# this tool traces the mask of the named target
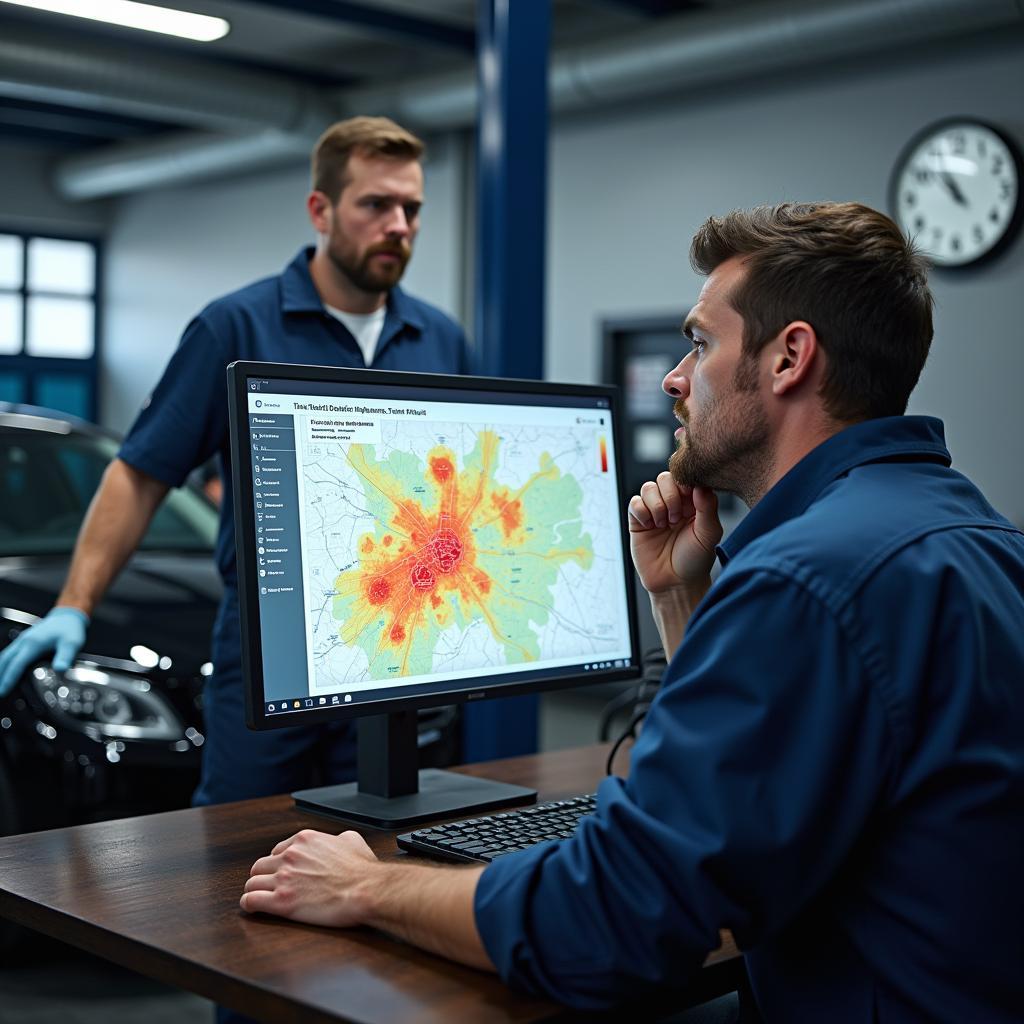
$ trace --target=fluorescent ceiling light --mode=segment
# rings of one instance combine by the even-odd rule
[[[132,0],[1,0],[23,7],[78,17],[205,42],[221,38],[228,33],[231,25],[224,19],[181,11]]]

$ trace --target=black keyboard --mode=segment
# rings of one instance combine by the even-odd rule
[[[399,847],[411,853],[453,861],[488,863],[499,857],[546,841],[566,839],[573,835],[580,819],[595,810],[595,795],[591,794],[476,818],[423,828],[396,837]]]

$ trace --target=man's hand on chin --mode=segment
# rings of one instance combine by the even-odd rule
[[[383,867],[361,836],[352,830],[336,836],[306,829],[280,843],[269,854],[254,863],[240,901],[242,909],[251,913],[268,913],[311,924],[339,927],[357,926],[368,922],[371,909],[370,891]]]

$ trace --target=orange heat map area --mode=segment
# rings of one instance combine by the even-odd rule
[[[542,456],[537,470],[515,491],[493,481],[501,439],[493,432],[483,430],[460,472],[453,451],[441,444],[430,450],[425,462],[412,455],[393,452],[385,462],[375,462],[372,448],[353,444],[346,454],[379,525],[358,538],[358,561],[335,580],[334,616],[342,644],[361,646],[368,659],[372,679],[430,672],[439,637],[450,626],[484,625],[507,662],[530,662],[539,656],[535,635],[524,624],[546,621],[551,603],[550,588],[566,560],[588,568],[592,559],[589,536],[569,535],[570,545],[557,543],[565,538],[531,522],[531,506],[538,514],[569,499],[579,504],[579,484],[562,474],[548,456]]]

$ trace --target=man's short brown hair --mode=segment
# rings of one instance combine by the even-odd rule
[[[902,414],[924,365],[932,337],[932,297],[927,284],[927,262],[889,217],[859,203],[821,203],[760,206],[708,219],[695,234],[689,254],[694,270],[706,275],[730,258],[742,257],[748,271],[729,299],[744,321],[743,354],[753,357],[791,321],[803,320],[813,325],[828,362],[821,390],[826,412],[841,423]]]
[[[327,195],[332,203],[336,203],[347,182],[346,172],[349,159],[355,153],[366,156],[375,156],[394,159],[419,160],[425,151],[425,145],[420,139],[388,118],[380,117],[358,116],[331,124],[320,137],[314,147],[311,160],[311,188]]]

